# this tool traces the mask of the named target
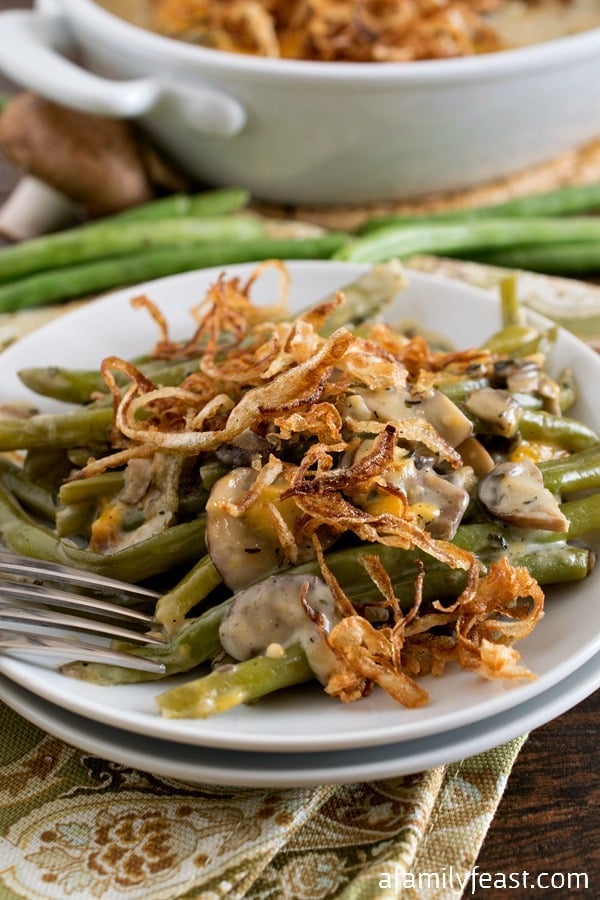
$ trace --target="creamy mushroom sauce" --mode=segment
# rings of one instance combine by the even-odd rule
[[[328,633],[341,618],[329,589],[322,579],[313,575],[288,574],[273,576],[247,588],[237,594],[234,602],[220,626],[219,636],[223,650],[235,659],[241,661],[267,653],[276,654],[276,648],[300,645],[304,651],[311,669],[322,683],[326,683],[335,661],[335,656],[328,646],[318,627],[302,604],[302,596],[305,591],[305,602],[320,617],[323,630]]]
[[[498,30],[507,48],[531,45],[577,33],[600,26],[600,0],[572,0],[568,2],[561,0],[550,0],[537,6],[528,6],[518,0],[507,3],[499,10],[490,16],[490,20]],[[150,12],[152,4],[145,0],[96,0],[97,4],[117,16],[146,29],[153,30]]]

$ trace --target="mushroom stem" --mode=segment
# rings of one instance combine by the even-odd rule
[[[11,241],[21,241],[56,230],[82,218],[82,209],[63,193],[32,175],[26,175],[18,183],[0,210],[0,235]]]

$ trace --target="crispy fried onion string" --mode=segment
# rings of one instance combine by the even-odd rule
[[[117,427],[129,439],[140,442],[148,441],[161,448],[189,454],[215,449],[224,443],[228,442],[255,423],[258,410],[280,410],[282,406],[300,398],[310,398],[315,387],[343,356],[353,340],[351,333],[342,327],[328,338],[313,357],[284,372],[268,383],[248,390],[231,410],[223,427],[219,429],[187,430],[164,430],[153,424],[148,425],[146,419],[140,414],[159,393],[162,398],[168,398],[170,393],[175,397],[178,389],[166,388],[159,392],[152,391],[148,394],[137,381],[130,387],[119,405],[117,416]],[[194,418],[186,417],[187,423],[206,419],[205,411],[194,411]]]
[[[343,414],[349,397],[365,397],[369,391],[392,392],[402,412],[413,397],[428,394],[437,383],[488,370],[494,361],[488,351],[434,352],[423,338],[406,338],[381,324],[373,325],[365,339],[342,327],[325,339],[318,329],[342,300],[342,294],[289,322],[277,321],[287,308],[289,277],[284,265],[271,261],[261,265],[243,285],[238,279],[219,278],[195,312],[198,325],[193,338],[183,345],[171,341],[165,319],[146,296],[135,298],[136,307],[149,310],[161,331],[156,356],[199,356],[199,369],[176,386],[157,385],[134,364],[113,356],[102,362],[102,373],[113,399],[115,422],[112,454],[89,462],[78,474],[84,477],[165,451],[193,456],[220,449],[247,431],[271,455],[252,458],[256,479],[242,497],[221,502],[220,509],[233,518],[242,518],[254,504],[263,511],[287,564],[315,558],[342,618],[328,634],[303,595],[303,604],[336,659],[326,691],[346,702],[367,695],[377,683],[406,707],[422,705],[428,693],[413,680],[423,674],[440,674],[450,661],[490,678],[531,677],[511,645],[531,632],[543,612],[544,593],[527,571],[501,559],[481,575],[481,564],[473,554],[448,541],[434,538],[391,476],[413,451],[425,450],[447,469],[464,465],[461,458],[423,414],[396,419],[360,420]],[[405,610],[395,593],[401,590],[374,551],[359,558],[373,586],[365,600],[352,602],[328,566],[324,549],[342,535],[350,542],[416,552],[410,607]],[[462,593],[450,606],[424,600],[428,564],[416,558],[417,552],[461,574]],[[259,310],[250,300],[250,292],[260,275],[274,266],[280,278],[280,300]]]

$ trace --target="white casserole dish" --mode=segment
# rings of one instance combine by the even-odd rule
[[[135,118],[181,167],[202,181],[217,185],[236,184],[246,186],[259,198],[284,203],[363,203],[456,189],[481,183],[542,161],[600,135],[600,28],[520,49],[459,59],[405,63],[329,63],[259,58],[207,49],[157,35],[115,17],[89,0],[40,0],[33,11],[11,10],[0,14],[0,69],[16,83],[63,104],[92,113]],[[74,48],[86,69],[67,59]]]

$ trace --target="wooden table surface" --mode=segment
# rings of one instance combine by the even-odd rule
[[[477,862],[481,872],[505,876],[526,871],[534,875],[545,873],[567,876],[569,872],[588,873],[588,891],[541,889],[537,892],[520,888],[502,890],[498,887],[480,887],[475,894],[465,893],[480,900],[498,897],[532,898],[537,897],[600,897],[600,769],[597,742],[600,691],[558,718],[531,733],[515,765],[506,790]],[[0,156],[0,201],[16,181],[16,172]],[[30,7],[27,1],[6,2],[0,0],[0,10]],[[0,76],[0,93],[13,93],[16,88]]]

